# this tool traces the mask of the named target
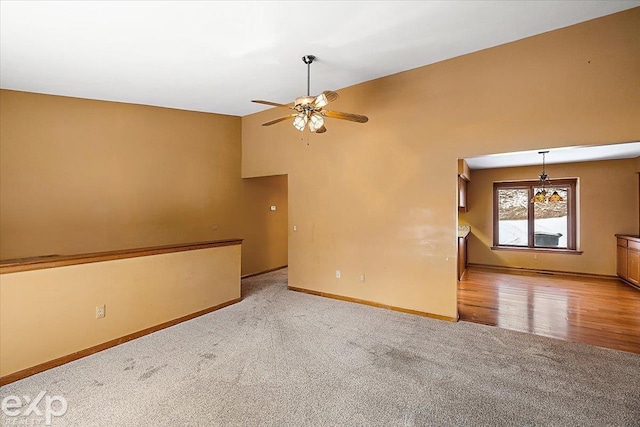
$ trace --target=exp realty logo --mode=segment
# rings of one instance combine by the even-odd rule
[[[53,417],[58,417],[62,416],[66,413],[68,406],[67,400],[61,396],[49,396],[46,391],[41,391],[35,398],[28,396],[7,396],[2,399],[1,406],[1,410],[5,417],[5,425],[41,425],[43,420],[46,426],[51,426]],[[43,405],[40,405],[42,401]]]

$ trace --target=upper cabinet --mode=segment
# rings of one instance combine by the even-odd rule
[[[458,206],[459,210],[466,212],[467,210],[467,187],[468,181],[464,179],[460,174],[458,177]]]
[[[458,159],[458,206],[461,211],[467,212],[468,208],[467,200],[468,190],[468,184],[470,180],[470,170],[467,164],[463,159]]]

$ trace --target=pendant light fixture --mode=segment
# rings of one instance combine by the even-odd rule
[[[560,202],[564,200],[558,193],[559,192],[555,191],[548,197],[546,188],[551,184],[545,169],[545,155],[550,152],[548,150],[539,152],[537,153],[542,154],[543,158],[542,167],[542,172],[539,176],[539,187],[540,187],[536,193],[531,200],[531,203],[552,202]]]

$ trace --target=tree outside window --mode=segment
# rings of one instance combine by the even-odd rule
[[[563,180],[555,180],[545,189],[549,195],[557,190],[563,201],[553,202],[549,201],[532,203],[532,198],[540,188],[539,181],[505,182],[494,183],[494,247],[503,248],[534,248],[576,250],[576,179],[567,179]]]

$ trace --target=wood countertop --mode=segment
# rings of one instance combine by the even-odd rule
[[[614,235],[619,238],[622,238],[638,242],[640,242],[640,236],[636,235],[618,234]]]
[[[458,238],[467,238],[471,230],[471,227],[469,226],[458,226],[458,235],[457,233]]]

